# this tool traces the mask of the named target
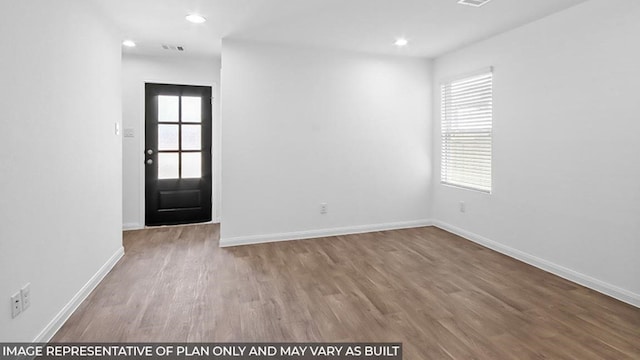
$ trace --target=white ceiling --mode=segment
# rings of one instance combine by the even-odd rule
[[[481,8],[459,5],[456,0],[94,0],[120,28],[123,38],[131,38],[139,44],[136,48],[124,50],[130,52],[161,54],[171,54],[161,48],[161,44],[180,45],[186,49],[180,56],[219,56],[221,51],[221,38],[232,37],[289,44],[338,48],[373,53],[428,57],[434,57],[468,44],[530,22],[587,0],[493,0]],[[191,12],[201,13],[209,20],[199,25],[188,23],[184,17]],[[399,49],[392,45],[395,39],[401,35],[411,40],[407,47]]]

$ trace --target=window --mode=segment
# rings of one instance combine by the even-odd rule
[[[202,157],[201,153],[203,149],[201,129],[202,125],[202,99],[198,96],[170,95],[158,95],[158,179],[202,178],[201,161]]]
[[[441,88],[441,183],[491,193],[492,187],[492,70],[488,69],[475,74],[444,83]]]

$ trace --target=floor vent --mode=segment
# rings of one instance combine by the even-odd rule
[[[475,7],[480,7],[492,0],[459,0],[458,3],[458,4],[467,5]]]

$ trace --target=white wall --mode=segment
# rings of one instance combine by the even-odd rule
[[[431,95],[430,62],[426,60],[366,55],[354,53],[255,43],[224,38],[222,66],[222,202],[221,245],[314,236],[347,231],[360,231],[383,227],[421,224],[429,218],[430,160],[430,137]],[[319,214],[319,203],[328,203],[328,215]]]
[[[3,0],[0,4],[0,85],[0,106],[2,110],[0,138],[0,303],[0,342],[46,340],[60,323],[51,323],[71,300],[109,260],[114,261],[122,250],[121,221],[121,139],[115,135],[114,122],[121,122],[120,65],[120,39],[86,1],[63,1]],[[10,296],[27,282],[31,282],[32,306],[17,318],[11,319]]]
[[[219,208],[219,162],[214,154],[219,153],[219,107],[218,85],[220,81],[220,59],[187,58],[179,56],[160,57],[156,56],[144,56],[127,53],[123,56],[122,67],[123,90],[122,91],[124,128],[134,129],[134,138],[124,137],[123,142],[123,225],[124,229],[136,229],[144,227],[144,142],[144,126],[145,82],[166,83],[172,84],[212,86],[213,94],[213,143],[213,208],[213,216],[214,220],[218,217],[217,213]]]
[[[640,2],[632,0],[592,0],[552,16],[439,58],[435,63],[436,87],[441,79],[494,65],[494,145],[493,171],[494,193],[489,195],[444,186],[434,181],[434,217],[440,224],[567,277],[636,304],[640,304],[640,157],[640,102],[637,85],[640,80]],[[439,122],[434,121],[435,174],[440,173]],[[458,201],[466,201],[466,214],[458,211]],[[439,119],[439,106],[435,106],[434,119]],[[435,91],[435,102],[439,105],[440,99]]]

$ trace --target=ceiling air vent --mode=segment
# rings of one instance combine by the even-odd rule
[[[166,44],[162,44],[162,48],[165,50],[172,51],[177,51],[181,52],[184,51],[184,47],[183,46],[171,45]]]
[[[480,7],[492,0],[459,0],[458,3],[458,4],[467,5],[475,7]]]

